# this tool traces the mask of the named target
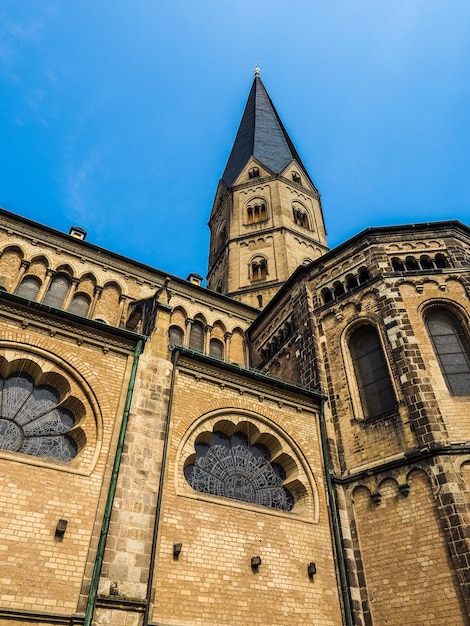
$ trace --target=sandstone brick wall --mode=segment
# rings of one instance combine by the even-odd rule
[[[310,618],[317,624],[339,624],[341,619],[322,468],[316,409],[272,388],[199,366],[194,367],[185,360],[178,369],[171,419],[168,458],[159,531],[152,623],[213,625],[256,624],[264,625],[301,624]],[[307,495],[292,512],[283,512],[196,492],[186,482],[183,475],[184,463],[194,451],[191,434],[196,426],[202,432],[221,422],[248,421],[262,429],[273,430],[281,442],[292,442],[294,456],[300,468],[299,479],[306,483]],[[250,568],[251,556],[260,556],[263,562],[257,573]],[[307,577],[307,564],[316,561],[317,573],[313,581]],[[182,543],[182,552],[178,559],[173,557],[173,543]]]

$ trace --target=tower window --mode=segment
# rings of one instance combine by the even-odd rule
[[[300,184],[301,183],[301,179],[300,175],[296,172],[294,172],[296,171],[292,172],[292,180],[295,182]]]
[[[371,325],[359,327],[351,336],[349,346],[363,411],[366,418],[373,418],[393,412],[396,406],[396,400],[383,350],[377,330]]]
[[[460,321],[453,313],[443,309],[433,309],[425,317],[426,325],[443,375],[451,395],[470,395],[470,346],[468,338]]]
[[[258,223],[267,220],[267,210],[265,202],[258,202],[251,204],[247,207],[247,224]]]
[[[306,229],[310,229],[309,217],[306,210],[297,206],[293,206],[293,215],[294,223]]]
[[[248,173],[250,179],[256,178],[260,176],[259,168],[258,167],[254,167],[250,169]]]
[[[251,262],[251,280],[261,280],[266,279],[268,272],[267,267],[267,263],[266,259],[258,257]]]

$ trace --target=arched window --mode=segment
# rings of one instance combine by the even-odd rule
[[[268,216],[267,211],[266,203],[260,200],[256,200],[258,201],[252,202],[247,208],[247,224],[252,224],[261,222],[266,220]]]
[[[398,272],[402,272],[405,270],[404,265],[401,259],[395,257],[391,259],[393,270]]]
[[[373,418],[393,412],[396,407],[396,400],[380,339],[377,330],[370,325],[360,327],[353,332],[349,341],[349,347],[364,415],[365,418]]]
[[[405,262],[405,264],[406,270],[410,271],[414,271],[419,270],[419,267],[415,257],[411,256],[407,256]]]
[[[85,317],[87,316],[89,308],[91,301],[90,297],[86,294],[82,293],[78,293],[74,295],[74,296],[70,305],[69,310],[72,313]]]
[[[335,298],[339,297],[345,293],[345,290],[343,284],[340,282],[335,282],[333,286],[334,290],[334,294]]]
[[[359,284],[363,284],[367,282],[370,278],[370,275],[368,269],[364,267],[363,267],[359,269]]]
[[[43,304],[57,308],[61,308],[65,299],[71,284],[71,280],[69,276],[65,274],[56,274],[53,278],[50,284],[47,292],[43,300]]]
[[[301,178],[299,174],[297,172],[293,171],[292,174],[292,180],[295,182],[300,184],[301,182]]]
[[[358,282],[357,278],[353,275],[348,275],[346,278],[346,287],[349,292],[357,287],[358,287]]]
[[[470,395],[470,346],[468,338],[460,321],[452,312],[442,309],[433,309],[425,315],[426,325],[443,375],[451,395]]]
[[[323,290],[322,288],[321,294],[323,301],[324,304],[326,304],[332,301],[333,299],[333,295],[329,288],[324,288]]]
[[[216,358],[223,359],[224,357],[224,346],[223,342],[213,337],[210,341],[209,351],[211,356],[218,357]]]
[[[251,280],[261,280],[266,279],[268,272],[266,259],[262,257],[258,257],[251,262]]]
[[[435,261],[436,267],[441,269],[449,266],[448,262],[446,258],[443,254],[439,253],[435,255]]]
[[[182,346],[183,345],[183,341],[184,335],[183,331],[180,327],[176,326],[171,326],[169,329],[169,344],[172,345]]]
[[[283,484],[286,478],[286,472],[282,465],[271,461],[270,451],[264,444],[252,443],[244,433],[236,432],[229,436],[220,431],[213,431],[209,443],[200,442],[195,444],[195,460],[184,468],[184,475],[190,486],[196,491],[285,511],[290,511],[294,504],[294,496]]]
[[[423,270],[432,269],[434,269],[434,263],[432,259],[427,255],[421,255],[420,260],[420,265]]]
[[[16,293],[17,295],[30,300],[35,300],[39,291],[41,284],[41,282],[39,278],[32,276],[26,276],[22,281],[18,287]]]
[[[203,352],[204,348],[204,329],[203,324],[199,321],[193,321],[191,325],[189,345],[190,350],[191,349],[199,352]]]
[[[74,439],[67,434],[75,425],[75,417],[69,408],[62,406],[59,394],[56,389],[49,385],[36,386],[32,378],[24,374],[15,373],[6,378],[0,378],[0,449],[65,462],[69,462],[76,456],[78,448]]]

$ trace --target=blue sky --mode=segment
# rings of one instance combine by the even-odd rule
[[[67,232],[72,224],[88,230],[88,241],[185,278],[192,270],[205,276],[207,268],[208,220],[215,191],[229,154],[253,78],[253,67],[259,62],[262,80],[321,194],[331,248],[368,226],[452,219],[470,222],[470,2],[466,0],[353,0],[269,0],[170,0],[1,0],[0,5],[0,207]]]

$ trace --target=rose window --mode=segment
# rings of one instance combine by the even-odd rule
[[[239,431],[229,436],[220,431],[214,431],[211,436],[210,443],[195,443],[195,460],[184,468],[185,478],[192,488],[200,492],[242,501],[285,511],[291,510],[294,503],[293,495],[283,485],[286,475],[284,468],[279,464],[271,461],[271,456],[267,447],[261,444],[250,444],[248,437]]]
[[[74,427],[76,420],[73,412],[61,402],[59,393],[53,386],[47,385],[36,386],[31,377],[23,374],[14,374],[6,378],[0,377],[0,449],[65,462],[71,461],[77,455],[77,445],[74,439],[67,433]]]

